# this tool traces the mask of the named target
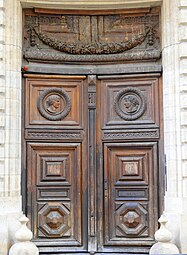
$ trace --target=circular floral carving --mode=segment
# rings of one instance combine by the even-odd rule
[[[146,104],[145,99],[143,94],[140,90],[136,88],[129,87],[119,91],[116,96],[114,102],[114,107],[116,112],[119,116],[125,120],[135,120],[139,118],[145,112]]]
[[[43,91],[41,93],[38,99],[38,104],[37,104],[40,114],[46,119],[55,121],[64,119],[69,113],[71,109],[71,102],[68,94],[63,89],[57,88],[49,88],[51,89],[46,89]]]

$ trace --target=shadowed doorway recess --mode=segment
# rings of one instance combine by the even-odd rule
[[[154,233],[157,228],[157,221],[163,205],[163,136],[162,113],[162,98],[160,32],[160,8],[144,8],[114,11],[82,11],[39,9],[25,9],[23,17],[23,36],[23,66],[28,66],[23,73],[23,113],[24,117],[23,126],[23,203],[27,214],[30,220],[35,242],[40,250],[41,254],[95,254],[148,253],[149,248],[154,242]]]

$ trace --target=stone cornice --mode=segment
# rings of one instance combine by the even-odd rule
[[[22,5],[23,8],[41,7],[41,8],[45,6],[45,8],[53,8],[74,9],[83,9],[81,8],[88,9],[107,9],[105,8],[110,9],[114,8],[117,9],[130,8],[151,7],[156,6],[160,6],[162,2],[162,0],[118,0],[114,1],[108,0],[103,0],[102,2],[98,0],[89,0],[91,1],[83,0],[69,0],[64,1],[58,0],[59,1],[49,0],[42,1],[36,0],[18,0]]]

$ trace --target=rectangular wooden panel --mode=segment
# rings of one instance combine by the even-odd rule
[[[37,78],[31,77],[26,79],[26,97],[25,126],[27,128],[43,128],[46,126],[53,128],[57,127],[64,128],[70,127],[73,128],[81,128],[83,125],[83,79],[77,78],[75,77],[71,79],[69,78],[44,78],[46,77]]]
[[[159,114],[159,83],[157,77],[152,77],[138,76],[134,77],[118,78],[111,78],[101,80],[101,92],[102,98],[101,102],[102,118],[102,129],[119,129],[135,127],[140,129],[141,128],[158,128],[160,119]],[[145,130],[142,134],[145,138],[146,134],[145,132],[151,132]],[[153,134],[155,139],[159,134]],[[124,135],[124,140],[128,137]],[[132,136],[133,134],[132,130],[131,132]]]
[[[104,209],[105,213],[104,232],[104,237],[105,245],[109,245],[120,246],[152,244],[154,240],[154,234],[157,227],[156,221],[158,216],[157,199],[157,186],[158,182],[157,175],[158,160],[157,155],[157,142],[150,143],[142,142],[140,143],[106,143],[104,149],[104,168],[105,192],[104,190],[105,197],[104,201],[105,205]]]
[[[27,161],[28,169],[27,176],[28,182],[27,186],[28,196],[28,212],[31,219],[31,225],[34,235],[34,239],[40,247],[41,242],[43,246],[82,246],[82,219],[83,215],[82,208],[82,167],[81,144],[77,143],[39,143],[29,142],[27,146]]]

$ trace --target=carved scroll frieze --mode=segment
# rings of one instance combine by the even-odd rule
[[[110,59],[112,54],[116,61],[124,60],[151,59],[156,59],[160,58],[160,8],[154,8],[148,12],[137,14],[137,10],[134,15],[129,16],[128,14],[114,14],[108,15],[104,14],[95,16],[90,14],[86,15],[67,14],[63,15],[57,14],[48,14],[36,13],[29,11],[29,13],[25,12],[24,37],[24,56],[27,60],[32,59],[40,60],[66,62],[64,61],[76,62],[80,61],[87,62],[97,62],[114,61]],[[130,56],[125,55],[128,52]],[[100,59],[96,59],[99,55]],[[120,58],[117,56],[121,54]]]
[[[131,131],[127,131],[123,132],[124,131],[118,132],[104,131],[103,134],[103,140],[123,140],[142,139],[159,139],[159,130],[139,130],[135,131],[129,130]]]
[[[25,138],[31,140],[41,140],[45,139],[56,140],[70,140],[68,139],[77,140],[82,140],[83,138],[83,132],[81,131],[74,131],[76,130],[68,131],[57,131],[59,132],[47,131],[45,132],[41,131],[27,130],[25,134]]]

